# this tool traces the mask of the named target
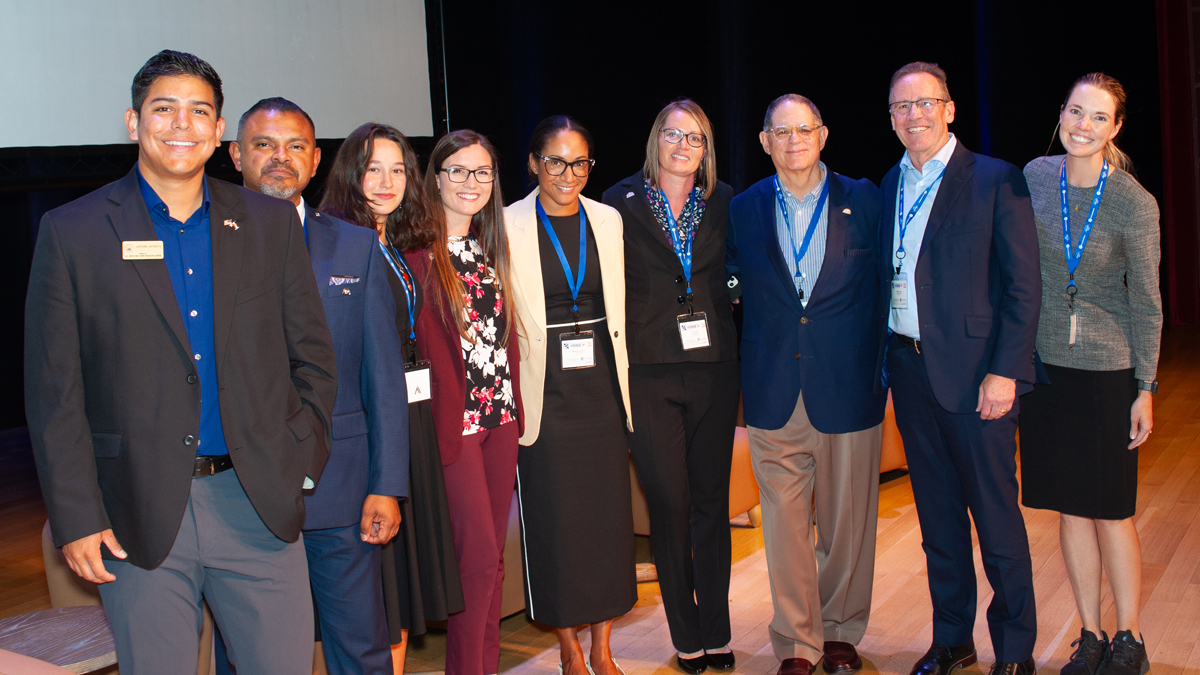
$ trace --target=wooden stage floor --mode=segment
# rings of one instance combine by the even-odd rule
[[[1200,331],[1195,326],[1166,330],[1159,372],[1160,390],[1155,399],[1155,430],[1140,454],[1137,523],[1144,551],[1142,628],[1155,675],[1200,675]],[[913,662],[927,649],[932,636],[931,611],[920,536],[910,485],[906,477],[888,482],[881,489],[873,606],[869,629],[859,648],[865,662],[863,673],[907,674]],[[0,612],[1,617],[50,607],[40,551],[40,531],[46,515],[23,434],[0,433]],[[1039,628],[1035,654],[1041,675],[1053,675],[1064,665],[1080,627],[1058,543],[1057,514],[1024,509],[1032,553]],[[737,673],[768,675],[778,668],[766,633],[772,613],[761,531],[748,527],[743,518],[735,523],[730,599]],[[615,656],[628,675],[677,672],[657,584],[639,584],[639,600],[633,611],[616,621],[612,637]],[[548,674],[557,672],[557,641],[554,632],[517,615],[502,622],[502,672]],[[974,634],[981,661],[965,673],[986,672],[994,660],[983,614],[991,596],[976,546],[975,557],[979,595],[979,616]],[[434,630],[410,650],[409,673],[441,670],[444,662],[444,637]],[[1112,634],[1115,617],[1110,593],[1105,592],[1103,626]],[[587,649],[587,631],[580,634]]]

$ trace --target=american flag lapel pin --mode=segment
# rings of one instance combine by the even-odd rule
[[[235,230],[239,230],[239,225],[235,220],[231,219],[227,219],[223,222],[224,226],[233,228]]]

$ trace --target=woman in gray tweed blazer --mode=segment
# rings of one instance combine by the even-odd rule
[[[1130,173],[1130,159],[1113,144],[1125,119],[1125,93],[1119,82],[1101,73],[1090,73],[1075,82],[1061,111],[1059,137],[1067,155],[1034,159],[1025,168],[1039,233],[1043,298],[1036,345],[1052,384],[1040,384],[1021,400],[1020,431],[1024,505],[1060,511],[1060,542],[1083,627],[1075,650],[1061,675],[1095,675],[1102,666],[1105,675],[1142,675],[1150,669],[1138,624],[1141,570],[1140,542],[1134,525],[1137,485],[1137,449],[1150,435],[1162,323],[1159,287],[1159,213],[1156,201]],[[1100,626],[1101,572],[1106,570],[1116,606],[1117,630],[1111,642]]]

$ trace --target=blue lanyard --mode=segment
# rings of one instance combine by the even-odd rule
[[[539,219],[554,247],[564,271],[573,301],[573,311],[578,322],[578,309],[577,300],[585,275],[587,247],[587,233],[585,212],[580,201],[578,208],[580,223],[578,273],[573,281],[570,267],[560,242],[539,199],[536,199],[536,208]],[[578,332],[578,324],[575,331]]]
[[[405,291],[410,328],[409,339],[415,340],[415,317],[416,291],[410,268],[401,256],[390,243],[386,245],[380,240],[379,245],[393,270],[401,281]]]
[[[795,238],[790,223],[788,207],[781,188],[777,174],[774,180],[774,187],[785,225],[791,237],[791,246],[793,251],[796,268],[795,277],[801,277],[800,264],[807,252],[827,199],[829,190],[829,177],[826,175],[818,200],[802,243],[798,250],[795,245]],[[799,289],[800,299],[804,298],[803,288]]]
[[[938,184],[944,175],[945,168],[921,194],[905,217],[901,221],[901,216],[904,212],[904,190],[905,180],[903,166],[899,181],[899,206],[897,212],[897,218],[899,226],[899,244],[895,256],[900,262],[895,269],[899,275],[902,262],[906,256],[904,245],[904,239],[908,226],[915,217],[933,188]]]
[[[666,207],[665,211],[668,222],[668,228],[675,252],[682,265],[687,288],[686,293],[690,301],[692,293],[690,283],[692,268],[692,255],[695,232],[695,227],[689,229],[687,240],[683,240],[679,232],[679,228],[670,203],[664,191],[660,189],[659,192]],[[689,204],[693,204],[695,193],[694,190],[685,203],[684,212]]]
[[[1069,275],[1069,281],[1067,291],[1072,301],[1077,289],[1074,278],[1074,274],[1079,264],[1090,234],[1104,190],[1109,171],[1109,165],[1107,161],[1103,162],[1102,168],[1099,179],[1085,224],[1074,253],[1071,249],[1071,236],[1066,169],[1066,160],[1064,159],[1060,172],[1060,185],[1064,246]]]

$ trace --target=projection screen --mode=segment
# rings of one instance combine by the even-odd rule
[[[130,103],[130,84],[135,73],[148,58],[163,48],[191,52],[211,63],[223,79],[227,141],[235,137],[238,117],[255,101],[270,96],[283,96],[301,105],[314,119],[318,138],[342,138],[364,121],[388,122],[412,137],[433,135],[424,0],[59,0],[55,2],[0,0],[0,147],[100,145],[129,142],[122,119]]]

